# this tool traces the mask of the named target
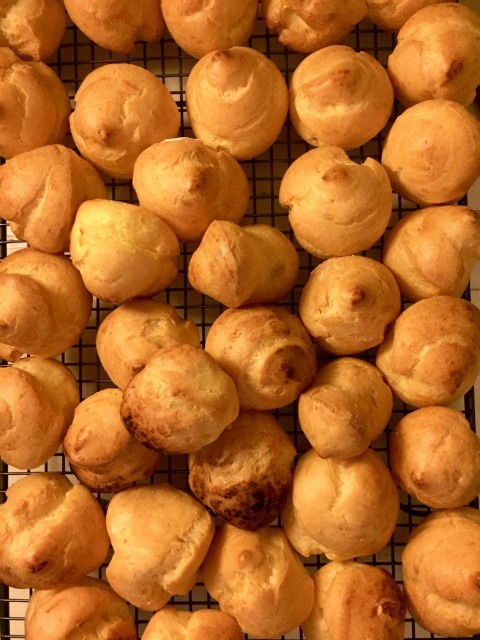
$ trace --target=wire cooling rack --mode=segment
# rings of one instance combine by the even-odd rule
[[[73,103],[74,94],[87,74],[97,67],[114,62],[126,62],[147,68],[163,80],[176,100],[181,116],[180,136],[193,136],[189,125],[185,102],[186,79],[196,61],[183,52],[168,35],[156,44],[138,43],[130,57],[114,54],[95,45],[74,26],[70,24],[56,59],[51,65],[66,85]],[[274,146],[254,160],[241,163],[249,179],[251,199],[245,223],[267,223],[281,229],[293,240],[286,211],[279,206],[278,195],[281,180],[288,166],[298,157],[309,149],[287,122]],[[82,399],[101,389],[113,386],[100,364],[95,348],[96,331],[100,323],[113,308],[110,304],[94,300],[90,322],[80,342],[62,356],[62,361],[76,374]],[[156,298],[174,305],[179,313],[197,322],[203,342],[212,323],[224,309],[219,303],[196,292],[190,287],[187,278],[188,261],[196,245],[182,244],[181,249],[179,275],[171,287]],[[401,553],[410,533],[428,512],[428,508],[415,503],[402,492],[400,514],[397,528],[389,544],[380,553],[360,560],[384,568],[401,584]],[[1,640],[25,638],[23,619],[30,594],[28,590],[18,590],[0,586],[0,636]],[[287,51],[265,27],[260,18],[248,44],[265,54],[276,63],[288,83],[293,72],[304,56]],[[384,66],[395,43],[395,36],[385,33],[365,21],[353,31],[346,44],[375,56]],[[188,489],[186,456],[174,456],[165,459],[165,465],[154,474],[151,481],[167,481],[180,488]],[[294,311],[298,309],[300,294],[310,272],[320,262],[297,246],[300,257],[300,275],[291,293],[279,303]],[[310,448],[297,422],[296,407],[292,405],[274,413],[291,436],[299,454]],[[218,606],[205,590],[201,582],[186,597],[172,597],[172,602],[182,608],[194,609]],[[111,180],[107,183],[111,198],[126,202],[138,203],[130,181]],[[404,403],[396,402],[389,428],[374,444],[374,448],[385,460],[390,429],[409,409]],[[368,156],[379,159],[387,125],[384,131],[366,145],[350,153],[353,160],[362,161]],[[11,235],[5,222],[0,220],[0,260],[24,245]],[[0,460],[0,499],[4,501],[6,488],[25,473],[9,468]],[[62,453],[58,452],[43,467],[30,471],[60,471],[76,482]],[[405,629],[406,639],[441,637],[426,632],[408,616]],[[457,406],[475,429],[474,397],[471,391]],[[391,224],[417,206],[399,199],[395,203]],[[134,610],[140,637],[151,614]],[[324,564],[325,558],[313,557],[304,562],[311,572]],[[364,255],[377,259],[381,257],[382,239]],[[298,629],[281,638],[303,639],[302,631]],[[105,507],[110,496],[97,495]],[[366,353],[365,358],[372,361],[374,353]],[[74,147],[71,139],[67,137],[67,145]],[[98,575],[105,578],[103,566]],[[397,104],[391,121],[397,116]],[[464,297],[470,298],[468,289]]]

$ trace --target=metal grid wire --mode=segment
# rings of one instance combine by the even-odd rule
[[[70,25],[56,59],[51,65],[66,85],[72,99],[81,82],[89,72],[102,65],[114,62],[127,62],[147,68],[163,80],[175,99],[181,114],[180,136],[192,136],[185,105],[185,87],[187,76],[196,61],[181,50],[168,35],[155,45],[138,43],[130,57],[114,54],[95,45],[74,26]],[[293,240],[286,211],[279,206],[278,195],[281,179],[290,164],[309,149],[287,122],[277,142],[270,149],[254,160],[242,163],[249,179],[251,199],[245,223],[267,223],[281,229]],[[73,370],[78,379],[82,399],[101,389],[113,386],[100,364],[95,348],[96,329],[114,306],[95,299],[89,324],[80,342],[62,356],[62,361]],[[174,305],[180,314],[195,321],[200,329],[203,344],[212,323],[224,309],[220,304],[192,290],[187,279],[188,261],[196,246],[183,243],[181,250],[179,274],[172,286],[156,298]],[[401,584],[401,553],[411,531],[430,510],[426,507],[415,503],[403,493],[398,526],[390,543],[380,553],[360,560],[384,567]],[[0,636],[2,640],[24,638],[23,618],[29,596],[28,590],[14,590],[0,585]],[[259,20],[249,45],[265,54],[276,63],[288,83],[295,68],[304,56],[287,51]],[[395,43],[394,35],[384,33],[369,23],[363,22],[353,31],[347,44],[373,55],[384,65]],[[165,459],[165,465],[154,474],[152,481],[166,481],[180,488],[188,489],[186,456],[174,456]],[[291,294],[278,303],[296,312],[301,291],[311,271],[319,262],[296,245],[300,256],[300,275]],[[300,455],[310,447],[297,422],[296,407],[292,405],[274,412],[291,437]],[[191,609],[217,606],[199,582],[188,596],[171,598],[174,604]],[[389,427],[373,447],[386,460],[389,433],[392,427],[410,408],[397,400]],[[111,198],[122,201],[137,203],[130,181],[112,180],[108,184]],[[362,161],[369,156],[380,160],[384,132],[363,147],[350,153],[353,160]],[[0,220],[0,259],[23,246],[8,233],[6,223]],[[0,480],[1,502],[5,500],[5,489],[25,473],[13,470],[0,461]],[[62,453],[58,452],[49,462],[36,471],[61,471],[76,482]],[[409,639],[438,637],[423,630],[408,615],[404,637]],[[474,398],[471,391],[457,407],[463,412],[475,430]],[[399,199],[395,206],[392,224],[406,212],[418,207]],[[141,635],[151,614],[135,610],[135,618]],[[324,558],[313,557],[304,562],[311,572],[326,562]],[[382,240],[364,255],[380,259]],[[284,637],[290,639],[303,639],[302,631],[298,629]],[[97,495],[105,507],[110,496]],[[372,362],[374,353],[367,353],[364,357]],[[105,577],[103,566],[98,576]],[[398,114],[396,104],[392,119]],[[67,144],[74,147],[70,138]]]

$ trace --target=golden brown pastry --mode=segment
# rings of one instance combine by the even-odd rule
[[[211,223],[204,236],[201,243],[191,256],[188,269],[188,278],[194,289],[219,301],[227,307],[235,308],[248,304],[267,304],[279,300],[293,288],[297,278],[299,267],[299,260],[296,248],[281,231],[269,225],[255,224],[241,227],[231,222],[217,220]]]
[[[79,208],[72,229],[70,239],[70,250],[73,263],[80,272],[87,289],[100,299],[119,304],[133,297],[146,297],[154,295],[169,286],[177,275],[179,247],[176,237],[169,227],[155,214],[141,207],[123,202],[98,199],[84,202]]]
[[[180,241],[190,242],[199,240],[213,220],[228,220],[232,222],[239,222],[246,212],[249,201],[249,190],[247,178],[239,163],[225,151],[209,149],[202,141],[190,138],[176,138],[155,144],[143,151],[137,159],[134,166],[133,183],[141,206],[157,214],[175,233]]]
[[[304,389],[310,384],[316,369],[316,359],[314,349],[306,331],[297,317],[282,307],[272,307],[253,306],[240,309],[228,309],[215,320],[207,336],[205,348],[217,362],[234,380],[237,389],[241,408],[248,409],[269,410],[285,406],[296,400]]]
[[[250,159],[264,152],[275,142],[284,124],[288,111],[288,91],[284,78],[275,64],[264,55],[251,48],[237,46],[227,50],[214,51],[206,55],[194,66],[187,80],[186,91],[187,108],[191,126],[196,137],[213,149],[226,151],[239,160]]]
[[[367,4],[367,18],[375,24],[385,31],[394,32],[398,32],[403,25],[414,13],[427,6],[446,1],[444,0],[365,0]]]
[[[301,0],[261,0],[262,15],[268,29],[278,34],[279,41],[288,48],[300,52],[309,53],[330,45],[342,43],[356,24],[365,17],[367,8],[365,0],[347,0],[340,3],[335,0],[310,0],[306,2]]]
[[[107,197],[107,192],[104,184],[94,167],[71,150],[61,145],[49,145],[19,154],[0,167],[0,209],[4,218],[9,221],[12,230],[19,239],[24,240],[33,248],[52,253],[67,251],[69,247],[69,236],[76,212],[81,203],[86,200]]]
[[[174,138],[179,131],[180,117],[179,112],[172,96],[162,81],[151,72],[137,65],[121,63],[101,66],[88,74],[81,84],[75,95],[75,108],[70,118],[70,123],[72,135],[81,155],[110,176],[117,178],[132,178],[135,161],[140,153],[150,146],[167,138]]]
[[[292,472],[296,451],[289,437],[280,424],[271,414],[257,411],[241,411],[237,419],[222,432],[218,439],[189,456],[189,485],[197,498],[227,522],[237,527],[252,530],[256,530],[271,523],[279,514],[284,505],[292,477]]]
[[[25,618],[25,640],[69,640],[73,637],[83,640],[94,637],[99,640],[137,640],[136,625],[127,605],[104,581],[89,576],[70,586],[38,591],[33,594],[28,605]]]
[[[66,477],[59,473],[37,473],[21,478],[6,490],[7,501],[0,506],[0,581],[9,586],[17,588],[51,589],[74,583],[99,567],[105,559],[109,546],[104,514],[100,505],[89,491],[81,485],[72,485]]]
[[[380,371],[365,361],[354,358],[339,358],[321,367],[313,380],[312,385],[299,397],[298,416],[300,425],[311,445],[322,458],[336,457],[341,458],[348,458],[359,455],[364,452],[386,427],[392,413],[393,403],[391,390],[385,382]]]
[[[167,484],[129,488],[115,495],[110,502],[107,512],[107,526],[111,539],[114,554],[106,570],[106,577],[112,588],[122,597],[136,606],[148,611],[158,610],[175,594],[186,594],[195,585],[198,570],[207,552],[214,533],[214,522],[204,507],[186,493]]]
[[[478,510],[466,507],[461,509],[440,511],[432,513],[414,530],[402,554],[402,561],[404,588],[408,608],[416,621],[426,629],[432,632],[449,638],[469,636],[480,633],[480,599],[478,581],[480,573],[480,515]]]
[[[393,189],[402,197],[425,206],[457,202],[466,193],[480,174],[480,123],[461,105],[450,100],[436,99],[423,101],[409,108],[398,117],[393,124],[385,141],[382,154],[382,162],[388,173]]]
[[[69,259],[63,256],[49,254],[33,249],[27,248],[14,252],[0,262],[0,341],[20,352],[47,357],[54,357],[73,346],[81,336],[90,317],[92,296],[86,289],[79,272],[74,267]]]
[[[443,406],[432,406],[419,409],[403,417],[394,428],[389,441],[389,460],[394,478],[403,489],[419,501],[433,508],[454,508],[464,506],[476,498],[480,493],[480,440],[472,430],[469,423],[459,411]]]
[[[298,158],[290,165],[283,177],[279,194],[280,204],[289,209],[289,220],[297,240],[306,251],[320,258],[351,255],[369,248],[381,237],[387,227],[392,211],[392,193],[387,173],[380,163],[369,157],[361,166],[352,161],[341,148],[325,145],[309,151]]]
[[[46,145],[61,142],[67,132],[69,115],[71,110],[69,97],[66,88],[52,69],[42,62],[25,62],[18,58],[12,50],[6,47],[0,47],[0,93],[2,97],[2,126],[0,134],[0,157],[10,158],[20,153]]]
[[[476,93],[476,88],[480,83],[480,15],[472,9],[454,2],[444,2],[427,5],[412,15],[399,31],[396,46],[388,59],[388,71],[397,99],[406,107],[422,101],[438,98],[456,101],[465,106],[472,104]]]
[[[436,296],[415,303],[404,311],[390,329],[383,344],[378,348],[376,363],[395,395],[405,402],[416,407],[451,404],[465,394],[473,385],[480,370],[480,311],[471,303],[465,300],[448,296]]]
[[[10,47],[21,59],[40,61],[49,61],[56,52],[64,36],[67,24],[65,8],[62,0],[6,0],[2,5],[2,16],[0,28],[0,47]]]
[[[431,207],[412,212],[395,225],[393,229],[388,235],[384,244],[382,262],[393,272],[403,296],[412,302],[436,295],[461,296],[467,286],[474,265],[480,258],[480,212],[465,206],[447,206]]]
[[[379,262],[363,256],[347,256],[328,259],[319,265],[311,274],[302,292],[299,308],[300,317],[311,336],[325,351],[338,355],[346,355],[355,354],[380,344],[383,340],[389,324],[393,322],[400,312],[401,297],[397,284],[391,272]]]
[[[301,624],[306,640],[371,640],[403,640],[404,634],[406,607],[402,593],[391,575],[381,568],[357,562],[337,562],[333,561],[322,567],[313,574],[315,589],[315,599],[311,615]]]
[[[45,463],[57,451],[72,420],[75,408],[80,402],[79,389],[75,378],[70,369],[58,361],[36,357],[20,359],[10,368],[0,368],[0,455],[4,463],[20,469],[33,469]]]
[[[309,614],[313,604],[314,592],[313,582],[297,556],[289,544],[282,530],[274,527],[265,527],[255,532],[245,531],[224,523],[217,531],[202,568],[206,590],[219,602],[221,610],[235,617],[243,631],[253,636],[264,638],[274,638],[287,633],[299,625]]]
[[[176,609],[172,606],[167,605],[153,615],[148,624],[142,636],[142,640],[244,640],[244,634],[235,619],[231,616],[215,609],[203,609],[192,611],[187,611]]]
[[[195,58],[199,58],[215,50],[224,50],[234,46],[244,44],[251,35],[256,23],[258,8],[258,0],[210,0],[207,4],[202,0],[162,0],[162,9],[166,25],[170,33],[179,46]]]
[[[352,149],[363,145],[377,134],[386,125],[393,106],[393,90],[386,71],[376,59],[364,52],[357,52],[348,46],[333,45],[319,50],[305,58],[296,68],[291,78],[290,87],[290,119],[297,133],[307,142],[313,146],[317,147],[327,144],[347,149]]]
[[[395,529],[399,508],[399,497],[394,483],[386,466],[375,452],[369,448],[360,456],[344,459],[333,458],[323,459],[312,448],[301,457],[295,470],[292,488],[282,515],[283,527],[290,542],[297,551],[305,556],[323,553],[331,560],[348,560],[358,556],[370,555],[379,551],[387,544]]]
[[[136,2],[129,0],[90,0],[86,2],[82,0],[65,0],[65,5],[71,19],[87,36],[97,44],[107,49],[124,53],[130,53],[134,50],[135,41],[140,40],[154,43],[160,40],[165,28],[159,0],[140,0]]]
[[[120,416],[120,408],[123,395],[121,389],[103,389],[82,401],[76,409],[63,442],[63,449],[72,470],[80,481],[92,491],[110,493],[119,491],[131,485],[136,481],[143,480],[152,474],[158,465],[160,458],[158,453],[144,447],[125,429]]]
[[[237,391],[231,377],[225,373],[208,353],[189,344],[178,344],[158,350],[149,360],[144,369],[133,378],[126,387],[121,407],[121,416],[128,431],[146,446],[171,454],[195,452],[218,438],[222,431],[237,418],[239,410]]]
[[[97,352],[101,363],[110,378],[119,389],[124,389],[132,378],[144,368],[149,358],[161,348],[180,343],[186,343],[200,348],[199,330],[193,321],[181,318],[172,306],[152,299],[138,299],[126,303],[114,310],[103,320],[98,329],[96,339]]]

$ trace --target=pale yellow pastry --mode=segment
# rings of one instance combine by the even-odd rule
[[[431,405],[450,405],[466,393],[473,385],[480,371],[480,312],[476,306],[465,300],[449,296],[436,296],[415,303],[404,311],[392,326],[377,353],[376,363],[395,395],[405,402],[416,407],[423,407]]]
[[[280,204],[289,209],[289,220],[297,240],[304,249],[317,257],[324,258],[354,254],[369,248],[381,237],[387,227],[392,211],[392,192],[387,173],[380,163],[370,157],[361,165],[352,161],[341,148],[326,145],[311,150],[297,158],[289,167],[283,177],[279,194]]]
[[[221,367],[232,377],[237,389],[241,407],[245,409],[269,410],[285,406],[296,400],[304,389],[310,384],[316,370],[316,359],[314,349],[308,335],[299,319],[285,308],[277,307],[250,306],[240,309],[228,309],[215,320],[207,336],[205,348]]]
[[[388,59],[388,71],[397,99],[406,107],[422,101],[438,98],[456,101],[465,106],[473,103],[480,80],[480,14],[464,5],[453,2],[441,2],[426,6],[418,11],[403,25],[398,34],[396,46]]]
[[[386,71],[375,58],[363,51],[358,52],[348,46],[332,45],[310,54],[296,67],[290,82],[290,119],[297,133],[309,144],[316,147],[327,144],[347,149],[352,149],[363,145],[377,134],[386,125],[393,107],[393,90]]]
[[[76,212],[81,203],[86,200],[107,197],[107,192],[103,181],[94,167],[71,150],[61,145],[56,144],[42,147],[16,155],[0,167],[0,207],[3,217],[10,222],[11,229],[19,239],[24,240],[32,247],[51,253],[68,251],[70,233]]]
[[[163,34],[165,27],[161,10],[161,4],[159,0],[139,0],[135,2],[128,0],[90,0],[86,2],[82,0],[65,0],[65,6],[72,21],[90,38],[97,44],[107,49],[124,53],[131,53],[134,48],[135,41],[145,41],[153,43],[159,41]]]
[[[480,259],[480,213],[468,207],[458,205],[430,207],[411,212],[395,225],[385,240],[382,261],[393,272],[403,296],[412,301],[439,295],[461,296],[466,288],[476,261]]]
[[[179,248],[178,242],[172,230],[155,214],[141,207],[123,202],[98,199],[84,202],[79,208],[72,229],[70,239],[70,250],[73,263],[80,272],[87,289],[98,298],[119,304],[133,297],[145,297],[155,295],[171,284],[177,275]]]
[[[25,617],[25,640],[70,640],[73,636],[80,640],[86,640],[93,637],[103,640],[137,640],[137,633],[134,619],[126,603],[102,580],[91,577],[87,577],[69,586],[37,591],[33,594],[28,605]]]
[[[480,599],[478,583],[480,572],[480,515],[477,509],[465,507],[460,509],[437,511],[428,516],[413,532],[402,554],[402,563],[404,587],[408,608],[416,622],[427,630],[448,638],[470,636],[480,633]]]
[[[244,44],[251,35],[257,20],[258,6],[258,0],[210,0],[206,3],[202,0],[162,0],[161,5],[166,25],[170,33],[179,46],[194,57],[199,58],[215,50],[224,50],[234,46]]]
[[[381,434],[387,425],[391,415],[393,406],[392,394],[380,371],[366,361],[345,357],[336,359],[322,366],[314,378],[310,387],[300,396],[298,406],[298,417],[300,425],[311,445],[322,458],[348,458],[359,455]]]
[[[401,296],[394,277],[390,271],[380,263],[370,258],[360,256],[333,257],[320,264],[311,274],[302,292],[299,307],[300,318],[316,343],[327,352],[337,355],[346,355],[355,354],[378,345],[382,342],[389,325],[393,322],[400,312]]]
[[[365,0],[367,5],[367,18],[383,30],[391,32],[398,32],[403,25],[414,13],[427,6],[446,1],[444,0]]]
[[[102,365],[110,378],[119,389],[124,389],[132,378],[144,368],[149,358],[161,348],[180,343],[186,343],[200,348],[199,330],[192,320],[181,318],[172,306],[152,299],[137,299],[126,303],[114,310],[103,320],[98,329],[96,339],[96,345],[98,356]]]
[[[153,615],[148,624],[142,636],[142,640],[244,640],[244,635],[238,624],[233,617],[221,611],[214,609],[197,609],[193,611],[188,611],[177,609],[173,606],[167,605]]]
[[[236,46],[226,50],[213,51],[198,61],[190,73],[186,87],[186,99],[189,118],[195,136],[213,149],[226,151],[239,160],[251,159],[267,150],[275,141],[280,133],[288,113],[288,90],[285,80],[276,65],[266,56],[251,48]]]
[[[249,304],[267,304],[278,300],[290,292],[296,281],[299,269],[299,259],[296,248],[281,231],[269,225],[261,224],[248,225],[242,227],[231,222],[217,220],[210,224],[199,246],[191,256],[188,269],[188,278],[194,289],[219,301],[226,306],[235,308]]]
[[[127,601],[144,610],[155,611],[164,606],[173,594],[187,594],[195,583],[198,570],[207,552],[214,533],[214,522],[204,507],[185,492],[166,484],[130,488],[116,494],[109,503],[106,520],[114,552],[106,571],[106,577],[111,587]]]
[[[395,529],[399,508],[399,496],[389,471],[377,453],[369,449],[359,456],[345,459],[332,458],[322,459],[312,448],[301,457],[295,470],[292,488],[282,515],[283,527],[290,542],[296,550],[304,556],[324,553],[330,560],[346,560],[379,552],[387,544]]]
[[[190,242],[199,240],[213,220],[228,220],[232,222],[239,222],[246,212],[249,201],[249,190],[247,178],[239,163],[229,154],[221,150],[210,149],[202,141],[190,138],[177,138],[152,145],[140,154],[135,163],[133,177],[133,184],[141,206],[157,214],[175,233],[180,241]]]
[[[70,369],[58,361],[36,357],[19,359],[14,365],[8,368],[0,368],[0,455],[3,462],[19,469],[33,469],[45,463],[57,451],[72,420],[74,411],[80,400],[78,385]]]
[[[57,356],[74,345],[82,334],[90,317],[92,297],[86,288],[79,273],[68,258],[28,248],[14,252],[0,262],[0,341],[11,348],[9,353],[15,358],[22,353],[50,357]]]
[[[140,153],[153,144],[177,135],[180,123],[180,115],[174,99],[162,81],[151,72],[139,66],[132,64],[119,63],[101,66],[87,75],[81,84],[75,95],[75,108],[70,118],[71,133],[81,155],[110,176],[117,178],[132,178],[135,161]]]
[[[480,123],[461,105],[450,100],[436,99],[421,102],[407,109],[394,122],[383,145],[382,162],[388,173],[393,188],[400,196],[416,203],[428,206],[456,202],[468,191],[480,174]]]
[[[0,537],[2,541],[0,548],[0,581],[9,586],[17,588],[51,589],[74,583],[99,567],[105,559],[110,543],[101,506],[90,492],[82,485],[72,485],[66,477],[59,473],[35,473],[19,479],[6,490],[7,501],[0,506]]]
[[[255,532],[245,531],[224,523],[217,531],[202,568],[206,590],[219,602],[221,610],[233,616],[238,622],[243,631],[254,637],[267,638],[275,638],[287,633],[302,623],[311,611],[314,597],[313,581],[289,544],[281,528],[265,527]]]

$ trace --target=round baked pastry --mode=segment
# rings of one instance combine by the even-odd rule
[[[54,357],[73,346],[83,333],[90,316],[92,301],[92,296],[86,289],[79,272],[74,267],[69,259],[63,256],[49,254],[33,249],[27,248],[14,252],[0,262],[0,341],[16,350],[15,355],[26,353],[47,357]]]
[[[249,188],[247,178],[242,168],[234,158],[224,151],[210,149],[202,141],[190,138],[177,138],[152,145],[140,154],[134,166],[133,183],[141,206],[157,214],[175,233],[180,241],[190,242],[199,240],[213,220],[228,220],[232,222],[239,222],[246,212],[249,200]]]
[[[432,406],[419,409],[403,417],[394,428],[389,441],[389,460],[394,478],[403,489],[419,501],[431,507],[440,509],[462,507],[480,495],[480,440],[471,429],[469,423],[460,412],[448,407],[440,406]]]
[[[25,618],[25,640],[69,640],[76,635],[79,640],[95,636],[104,640],[113,640],[118,637],[124,640],[137,640],[136,625],[127,605],[104,581],[89,576],[72,585],[62,588],[38,591],[33,594],[28,605]]]
[[[165,25],[163,20],[160,0],[141,0],[133,3],[129,0],[89,0],[87,4],[82,0],[65,0],[65,6],[72,21],[92,40],[97,44],[107,49],[124,53],[131,53],[134,48],[135,41],[140,40],[154,43],[159,41],[163,34]]]
[[[21,478],[6,490],[7,501],[0,506],[0,535],[2,542],[0,549],[0,579],[4,584],[16,588],[52,589],[74,583],[99,567],[105,559],[109,546],[104,514],[100,505],[89,491],[81,485],[72,485],[66,477],[59,473],[37,473]]]
[[[21,359],[9,368],[0,368],[0,456],[3,462],[19,469],[33,469],[45,463],[57,450],[73,417],[74,410],[80,401],[79,389],[73,374],[66,366],[57,361],[36,357]]]
[[[162,0],[161,5],[167,28],[178,45],[193,57],[199,58],[215,50],[225,50],[237,45],[242,45],[251,36],[256,22],[258,10],[258,0],[210,0],[207,4],[201,0]]]
[[[295,549],[304,556],[323,553],[331,560],[348,560],[358,556],[370,555],[379,551],[387,544],[395,529],[399,508],[399,496],[390,473],[378,454],[369,448],[360,456],[344,459],[333,458],[323,459],[312,449],[301,457],[295,470],[292,488],[282,515],[282,522],[286,535]]]
[[[381,371],[395,395],[405,402],[416,407],[423,407],[431,405],[450,405],[466,393],[473,385],[480,371],[480,311],[471,303],[465,300],[448,296],[436,296],[415,303],[403,312],[388,332],[384,342],[377,351],[376,365]]]
[[[365,17],[367,8],[365,0],[349,0],[339,3],[335,0],[311,0],[307,2],[296,0],[261,0],[262,15],[268,29],[278,34],[280,43],[293,50],[306,53],[312,52],[329,45],[341,43],[345,40],[352,28]]]
[[[382,154],[382,162],[388,173],[393,189],[402,197],[419,204],[430,205],[455,202],[465,194],[480,174],[480,123],[462,106],[456,102],[440,99],[423,101],[409,108],[396,119],[385,141]]]
[[[189,344],[177,344],[159,350],[149,359],[144,369],[133,378],[126,387],[121,407],[121,416],[128,431],[146,446],[171,454],[192,453],[213,442],[238,416],[239,406],[237,392],[230,376],[226,374],[208,353]]]
[[[369,248],[381,237],[387,227],[392,211],[392,194],[388,175],[380,163],[370,157],[361,165],[352,161],[342,149],[326,145],[307,152],[294,161],[284,174],[280,188],[279,197],[281,205],[289,209],[289,220],[297,240],[306,251],[320,258],[351,255]]]
[[[107,192],[104,184],[94,167],[71,150],[61,145],[49,145],[16,155],[0,167],[0,209],[4,218],[9,221],[13,232],[19,239],[27,242],[31,247],[51,253],[58,253],[68,250],[70,233],[76,212],[81,203],[86,200],[107,197]]]
[[[221,610],[234,616],[245,633],[259,638],[274,638],[287,633],[299,625],[310,613],[314,597],[313,581],[289,544],[282,529],[267,526],[253,533],[225,524],[218,528],[202,568],[206,590],[219,602]]]
[[[339,358],[321,367],[313,380],[312,385],[299,397],[298,414],[300,425],[311,445],[322,458],[348,458],[362,454],[383,431],[387,425],[392,412],[393,402],[391,390],[385,382],[380,371],[365,361],[353,358]]]
[[[256,530],[271,523],[279,514],[284,505],[292,477],[292,473],[296,451],[289,437],[280,424],[271,414],[255,411],[241,411],[239,417],[223,431],[217,440],[189,456],[189,485],[197,498],[227,522],[237,527],[252,530]]]
[[[70,118],[71,133],[80,153],[108,175],[117,178],[132,178],[135,161],[140,153],[153,144],[177,135],[180,123],[180,116],[174,99],[162,81],[151,72],[136,65],[119,63],[101,66],[88,74],[81,84],[75,95],[75,108]],[[133,8],[138,14],[138,5]]]
[[[365,0],[367,7],[367,18],[382,29],[391,32],[398,32],[403,25],[414,13],[427,6],[446,1],[444,0]]]
[[[46,61],[50,60],[56,52],[64,36],[67,24],[65,8],[62,0],[6,0],[2,5],[2,19],[0,29],[0,46],[12,49],[20,58],[37,61],[41,60]]]
[[[12,50],[6,47],[0,47],[0,93],[2,97],[2,126],[0,136],[0,157],[10,158],[17,154],[50,144],[61,142],[67,132],[69,115],[71,110],[69,97],[66,88],[52,69],[42,62],[25,62],[18,58]]]
[[[237,389],[241,408],[248,409],[269,410],[285,406],[295,401],[312,380],[316,369],[316,358],[313,346],[306,331],[297,317],[282,307],[271,307],[253,306],[240,309],[228,309],[215,320],[207,336],[205,347],[217,362],[234,380]]]
[[[235,308],[248,304],[267,304],[278,300],[291,291],[296,281],[299,269],[299,258],[296,248],[281,231],[269,225],[261,224],[248,225],[241,227],[228,221],[215,221],[210,224],[199,246],[191,256],[188,269],[188,278],[194,289],[219,301],[227,307]]]
[[[159,463],[160,457],[158,453],[144,447],[125,429],[120,416],[120,408],[123,395],[121,389],[104,389],[88,397],[80,403],[70,424],[63,443],[63,449],[72,470],[80,481],[92,491],[110,493],[119,491],[131,485],[136,481],[143,480],[152,474]]]
[[[200,340],[198,328],[192,320],[182,319],[171,305],[149,299],[139,299],[125,303],[110,313],[99,326],[96,338],[96,348],[101,363],[110,378],[118,388],[124,389],[133,377],[144,368],[149,358],[161,348],[180,343],[186,343],[200,348]]]
[[[143,633],[142,640],[202,640],[244,640],[244,635],[238,624],[233,617],[221,611],[210,609],[203,609],[192,611],[179,610],[167,605],[153,615]]]
[[[139,608],[149,611],[158,610],[175,594],[186,594],[195,585],[198,570],[207,552],[214,533],[214,523],[205,508],[188,494],[167,484],[160,484],[127,489],[115,495],[110,502],[107,512],[107,526],[111,539],[114,554],[106,570],[106,577],[111,586],[119,595]]]
[[[299,309],[301,319],[310,334],[324,351],[338,355],[346,355],[359,353],[380,344],[383,340],[389,324],[393,322],[400,312],[401,298],[395,279],[390,271],[379,262],[363,256],[332,257],[314,269],[302,292]]]
[[[395,225],[387,237],[383,249],[383,263],[393,272],[403,296],[412,301],[439,295],[461,296],[467,286],[474,265],[480,258],[480,212],[465,206],[456,205],[425,208],[410,213]]]
[[[226,151],[239,160],[248,160],[264,152],[274,143],[282,128],[288,113],[288,91],[286,83],[281,73],[274,63],[261,53],[251,48],[235,46],[227,50],[214,51],[206,55],[194,66],[187,80],[186,91],[187,109],[194,135],[213,149]]]
[[[151,296],[165,289],[177,277],[179,248],[175,234],[157,215],[141,207],[123,202],[97,199],[85,202],[79,207],[72,229],[70,239],[70,250],[73,263],[79,270],[87,289],[100,299],[119,304],[133,297],[144,297]]]
[[[480,83],[480,15],[466,6],[452,2],[444,2],[429,5],[416,12],[403,26],[398,33],[397,44],[388,59],[388,71],[397,99],[406,107],[422,101],[439,98],[455,101],[467,106],[473,103],[477,87]]]
[[[476,509],[465,507],[460,509],[439,511],[432,513],[414,530],[402,554],[403,584],[409,610],[417,622],[429,631],[449,638],[470,636],[480,632],[480,615],[478,577],[480,573],[480,515]]]
[[[333,561],[322,567],[313,574],[315,589],[315,600],[311,614],[301,625],[306,640],[339,640],[343,638],[353,640],[373,639],[378,640],[403,640],[404,632],[406,608],[402,592],[391,575],[381,568],[357,562],[337,562]]]
[[[347,149],[351,149],[361,146],[371,139],[385,126],[392,111],[394,97],[392,87],[386,71],[376,59],[364,52],[357,52],[348,46],[332,45],[311,54],[298,65],[292,76],[290,84],[290,119],[297,133],[307,142],[313,146],[317,147],[327,144]]]

